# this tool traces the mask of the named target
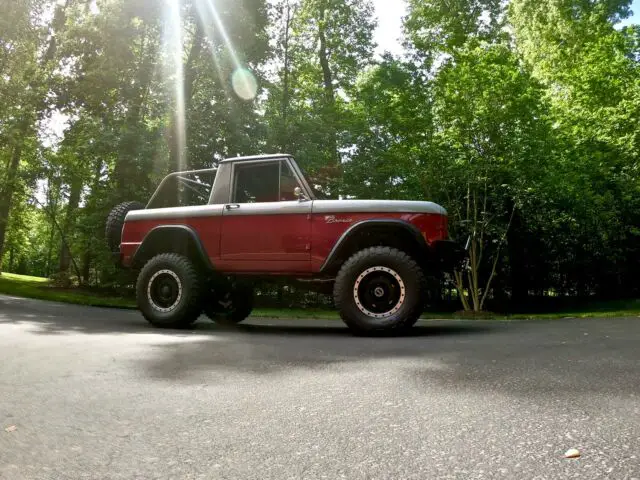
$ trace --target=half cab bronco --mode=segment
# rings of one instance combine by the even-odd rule
[[[462,257],[462,249],[448,239],[448,223],[446,210],[433,202],[374,200],[323,200],[309,183],[291,155],[279,154],[225,159],[212,169],[172,173],[164,179],[146,206],[135,202],[124,203],[114,208],[107,221],[106,238],[118,264],[138,272],[136,294],[138,306],[145,318],[154,326],[170,328],[187,328],[203,313],[218,323],[238,323],[250,315],[253,303],[253,282],[258,279],[282,277],[332,291],[335,304],[344,322],[357,334],[405,329],[414,325],[425,307],[427,277],[436,277],[452,269]]]

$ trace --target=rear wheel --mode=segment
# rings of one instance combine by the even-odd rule
[[[213,288],[211,297],[204,306],[204,313],[213,321],[222,325],[234,325],[243,321],[250,315],[253,309],[253,302],[254,294],[253,287],[249,285],[235,284],[225,287]]]
[[[425,282],[424,275],[418,264],[407,254],[397,249],[385,247],[374,247],[360,251],[347,260],[338,274],[334,287],[334,300],[343,320],[354,332],[358,334],[392,332],[413,326],[422,312],[424,302]]]
[[[186,257],[178,254],[169,253],[155,256],[142,269],[138,277],[136,288],[137,304],[143,315],[152,325],[162,328],[187,328],[198,319],[201,311],[201,291],[198,272],[192,262]]]

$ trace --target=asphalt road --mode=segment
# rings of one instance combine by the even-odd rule
[[[135,312],[78,307],[0,296],[0,479],[56,479],[374,479],[640,479],[640,319],[610,319],[496,322],[422,322],[409,338],[354,338],[337,322],[254,319],[235,332],[202,320],[191,333],[154,330]],[[583,457],[571,461],[562,457],[568,448],[579,448]]]

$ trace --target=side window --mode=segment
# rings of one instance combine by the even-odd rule
[[[280,162],[276,162],[248,165],[236,165],[235,170],[234,192],[232,198],[232,203],[246,203],[277,202],[279,199],[279,186]]]
[[[300,186],[296,177],[286,162],[281,162],[280,183],[280,201],[291,201],[298,200],[294,192],[295,188]]]

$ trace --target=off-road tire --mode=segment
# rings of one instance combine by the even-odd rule
[[[145,209],[145,205],[136,201],[132,201],[122,203],[113,208],[107,218],[105,229],[105,238],[110,251],[115,251],[120,247],[122,231],[124,225],[125,217],[129,211]]]
[[[399,332],[414,325],[420,317],[424,307],[425,277],[423,271],[414,259],[405,253],[397,249],[388,247],[371,247],[356,253],[345,262],[337,275],[334,287],[334,301],[342,319],[353,332],[359,335],[389,333]],[[404,285],[404,299],[397,311],[383,318],[378,318],[367,315],[359,308],[354,289],[359,276],[369,269],[383,267],[397,273]]]
[[[235,325],[243,321],[251,314],[254,304],[254,292],[252,287],[248,286],[237,286],[230,291],[228,301],[232,302],[228,309],[219,304],[216,292],[214,290],[213,299],[204,305],[204,314],[211,320],[218,324],[228,326]]]
[[[147,321],[155,327],[181,329],[190,327],[198,318],[202,310],[202,296],[201,279],[197,269],[189,258],[182,255],[171,253],[164,253],[153,257],[145,265],[140,272],[137,279],[136,292],[138,307]],[[168,274],[177,277],[181,291],[180,297],[170,311],[163,311],[153,303],[150,283],[154,275],[161,271],[173,272]]]

